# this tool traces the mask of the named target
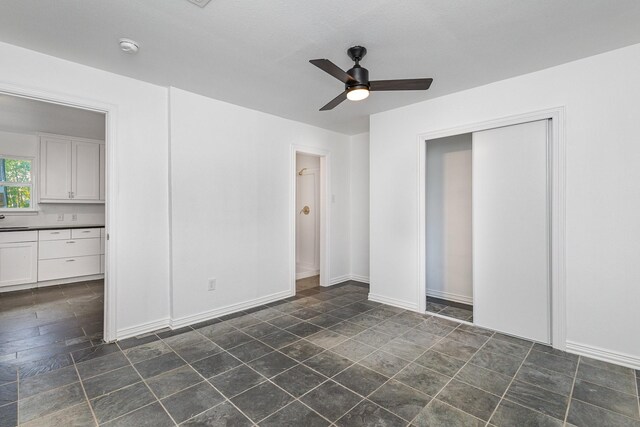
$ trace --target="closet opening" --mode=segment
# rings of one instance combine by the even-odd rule
[[[420,306],[426,313],[449,318],[506,334],[546,344],[552,343],[552,313],[561,313],[562,306],[552,306],[563,285],[559,279],[558,270],[564,261],[556,250],[551,250],[553,242],[558,242],[559,229],[553,227],[552,218],[559,218],[560,203],[554,201],[553,196],[559,196],[560,160],[559,145],[553,144],[559,133],[554,124],[560,112],[492,122],[421,136],[421,172],[420,211],[422,232],[420,248],[421,296]],[[560,323],[555,333],[559,336],[562,332]]]

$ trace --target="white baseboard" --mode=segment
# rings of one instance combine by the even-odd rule
[[[352,274],[350,277],[350,280],[356,281],[368,284],[371,282],[369,282],[369,278],[368,276],[364,276]]]
[[[117,340],[120,340],[132,337],[141,335],[161,329],[168,327],[170,323],[170,318],[164,318],[158,320],[141,324],[134,326],[121,329],[116,332]]]
[[[465,304],[469,305],[473,305],[473,298],[468,296],[452,293],[436,290],[427,290],[426,295],[427,297],[431,297],[438,298],[446,300]]]
[[[105,274],[96,274],[98,275],[93,275],[76,277],[59,279],[23,284],[17,285],[5,286],[0,289],[0,293],[22,290],[29,289],[42,288],[50,286],[69,284],[73,283],[103,279]]]
[[[319,270],[309,270],[311,271],[306,271],[298,273],[296,273],[296,280],[302,279],[319,275]]]
[[[369,293],[367,298],[371,301],[378,302],[384,304],[389,305],[400,308],[413,311],[418,311],[418,308],[415,302],[410,302],[397,299]]]
[[[567,341],[566,346],[566,352],[588,357],[610,363],[636,369],[640,369],[640,357],[622,353],[612,351],[594,346],[586,345],[574,342]]]
[[[295,293],[290,290],[286,290],[263,297],[248,301],[237,303],[192,315],[171,319],[168,326],[175,329],[215,318],[228,314],[251,308],[293,296]]]
[[[351,277],[350,275],[343,275],[341,276],[335,277],[330,279],[328,284],[324,286],[331,286],[348,281],[352,278]]]

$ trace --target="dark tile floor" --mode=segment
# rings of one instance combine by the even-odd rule
[[[367,301],[368,289],[353,282],[328,288],[314,288],[301,291],[296,297],[173,331],[167,330],[71,353],[74,364],[24,378],[13,364],[0,367],[0,426],[16,425],[16,417],[23,426],[176,426],[440,426],[640,426],[637,371],[553,350],[547,347],[429,315],[423,315]]]
[[[458,303],[442,299],[427,296],[426,311],[430,313],[438,314],[453,318],[470,322],[473,322],[473,307],[470,305]]]

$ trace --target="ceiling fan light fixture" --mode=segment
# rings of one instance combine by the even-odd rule
[[[360,101],[366,99],[369,95],[369,89],[366,87],[357,87],[348,91],[347,95],[347,99],[351,100],[352,101]]]

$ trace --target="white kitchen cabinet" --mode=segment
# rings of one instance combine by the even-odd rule
[[[104,203],[104,141],[49,135],[40,135],[40,194],[39,199],[40,203]]]
[[[33,231],[25,231],[23,232],[12,232],[0,233],[0,287],[14,285],[33,283],[37,281],[37,255],[38,251],[37,232]]]
[[[39,231],[38,269],[38,281],[43,281],[61,279],[100,274],[102,272],[101,261],[103,252],[100,228],[85,228],[81,229],[45,230]]]

